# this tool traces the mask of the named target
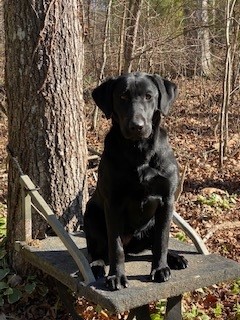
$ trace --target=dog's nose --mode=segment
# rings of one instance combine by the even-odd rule
[[[141,132],[144,126],[144,121],[141,119],[138,119],[130,121],[129,126],[130,130],[133,132]]]

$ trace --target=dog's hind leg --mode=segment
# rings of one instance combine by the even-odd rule
[[[174,251],[170,250],[168,250],[168,252],[167,261],[170,268],[170,269],[174,270],[178,270],[187,268],[188,264],[187,258],[186,260],[182,255],[180,255]]]
[[[125,252],[126,254],[131,253],[135,253],[133,254],[139,253],[145,250],[146,249],[151,249],[153,244],[154,238],[154,219],[155,218],[151,219],[147,226],[137,233],[133,235],[131,239],[127,245],[125,247]],[[183,256],[172,250],[168,250],[167,261],[169,268],[175,270],[184,269],[188,266],[188,262]]]
[[[128,242],[124,248],[125,249],[125,253],[139,253],[147,249],[151,249],[152,247],[153,242],[154,238],[153,239],[154,231],[154,218],[152,218],[146,226],[142,229],[137,232],[132,236],[130,241]]]

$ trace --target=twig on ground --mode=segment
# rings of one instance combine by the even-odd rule
[[[98,160],[99,158],[99,156],[97,155],[93,155],[88,157],[88,161],[94,160]]]
[[[94,149],[90,147],[88,147],[88,151],[94,155],[96,155],[100,157],[102,156],[102,153],[97,151],[97,150]]]
[[[184,169],[182,175],[181,175],[179,184],[175,194],[175,200],[177,203],[183,191],[183,187],[185,179],[186,174],[188,167],[188,162],[187,162],[184,167]]]

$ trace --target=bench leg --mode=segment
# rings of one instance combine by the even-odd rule
[[[72,317],[73,320],[84,320],[76,311],[74,307],[74,300],[72,296],[68,291],[68,288],[60,282],[56,280],[55,281],[56,285],[59,296],[65,308],[69,313]]]
[[[127,320],[151,320],[149,310],[149,306],[147,305],[143,305],[143,306],[132,309],[131,309],[129,314]]]
[[[182,299],[182,295],[178,295],[180,296],[172,297],[167,299],[167,303],[165,315],[164,320],[182,320],[182,307],[181,303]]]

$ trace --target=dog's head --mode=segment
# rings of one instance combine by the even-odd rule
[[[132,73],[120,76],[116,78],[110,78],[94,89],[92,95],[94,100],[97,105],[104,113],[108,119],[111,118],[119,124],[122,134],[126,139],[139,140],[148,138],[152,132],[154,124],[159,122],[160,114],[167,115],[170,107],[177,95],[177,88],[175,84],[157,75],[152,75],[144,73]]]

